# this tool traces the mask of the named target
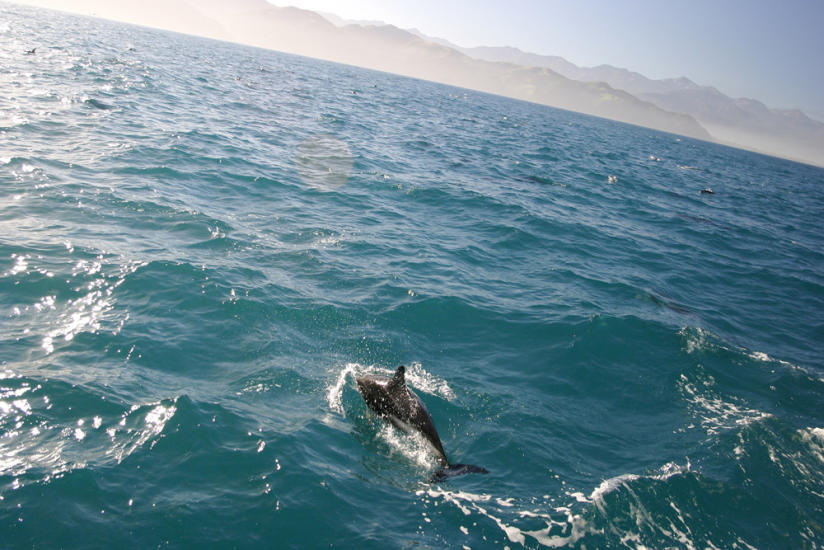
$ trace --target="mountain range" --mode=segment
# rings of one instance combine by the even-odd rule
[[[622,90],[666,110],[690,115],[702,125],[717,141],[786,158],[800,160],[819,165],[824,164],[824,124],[809,117],[800,110],[771,109],[758,100],[743,98],[731,98],[713,87],[699,85],[685,77],[653,80],[633,71],[608,65],[585,68],[577,66],[559,56],[547,56],[529,53],[510,47],[486,47],[464,48],[454,46],[460,51],[473,58],[548,68],[570,79],[587,82],[596,81],[604,82],[616,89]]]
[[[406,30],[377,21],[350,22],[335,16],[291,7],[277,7],[263,0],[142,0],[139,4],[130,0],[17,0],[30,4],[250,45],[443,83],[538,103],[705,140],[715,141],[824,167],[824,125],[801,112],[772,109],[755,100],[730,98],[712,87],[700,86],[686,78],[653,80],[631,71],[606,65],[589,68],[581,68],[559,57],[534,54],[509,47],[463,48],[442,39],[426,36],[416,29]]]

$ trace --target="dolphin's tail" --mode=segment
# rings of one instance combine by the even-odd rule
[[[437,471],[433,476],[433,481],[443,481],[449,478],[470,473],[476,473],[489,474],[488,470],[479,466],[468,464],[451,464]]]

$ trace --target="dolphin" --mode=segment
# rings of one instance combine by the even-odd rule
[[[430,414],[421,399],[407,387],[405,379],[405,367],[400,365],[392,378],[376,375],[364,375],[356,378],[358,389],[369,409],[392,424],[397,428],[407,433],[418,432],[430,443],[436,452],[441,468],[434,474],[433,479],[439,481],[451,477],[468,473],[490,473],[485,468],[468,464],[450,464],[448,460]]]

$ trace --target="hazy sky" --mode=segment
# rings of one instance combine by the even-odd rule
[[[686,76],[703,85],[713,85],[732,97],[754,97],[773,107],[801,108],[821,119],[824,115],[824,0],[418,0],[269,0],[276,5],[292,5],[318,11],[331,12],[348,19],[382,20],[404,28],[415,27],[429,35],[441,37],[463,46],[492,45],[512,45],[531,52],[561,56],[582,67],[605,63],[634,70],[652,78]]]

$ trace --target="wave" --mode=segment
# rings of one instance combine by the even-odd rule
[[[41,380],[23,377],[7,372],[2,379],[0,391],[0,427],[5,435],[0,441],[0,479],[11,480],[11,489],[15,490],[30,483],[47,483],[77,469],[97,470],[121,462],[139,450],[151,448],[160,438],[165,427],[176,413],[179,397],[127,407],[101,398],[105,396],[88,388],[83,388],[54,380]],[[66,409],[72,411],[70,415],[63,414]]]
[[[39,334],[41,351],[47,355],[71,342],[77,336],[84,333],[96,334],[104,330],[116,335],[128,319],[129,312],[115,308],[118,294],[117,290],[129,276],[142,266],[142,262],[105,254],[92,255],[87,251],[76,251],[71,243],[66,242],[60,255],[66,255],[64,262],[51,262],[44,264],[29,254],[12,254],[15,262],[12,268],[0,275],[0,288],[14,286],[16,299],[11,312],[12,331],[29,340]]]
[[[673,525],[657,524],[655,519],[641,512],[634,518],[638,520],[637,529],[627,531],[614,524],[606,527],[601,524],[602,518],[610,518],[627,512],[607,508],[610,494],[623,491],[633,492],[631,487],[645,480],[664,482],[675,476],[682,476],[690,471],[690,465],[682,466],[671,463],[661,467],[659,471],[648,475],[626,474],[605,480],[587,496],[579,492],[568,491],[566,495],[574,500],[561,504],[551,504],[549,496],[535,497],[526,501],[521,497],[497,497],[490,493],[477,493],[440,486],[417,490],[416,495],[421,498],[421,504],[426,511],[422,514],[428,524],[432,521],[427,515],[440,503],[456,507],[465,517],[464,523],[473,526],[461,528],[465,535],[475,538],[492,539],[499,544],[512,543],[527,547],[535,545],[542,547],[555,548],[596,545],[650,544],[642,535],[645,525],[660,529],[668,537],[658,540],[690,545],[694,542],[683,534],[690,531],[685,525],[680,531]],[[496,527],[504,538],[501,542],[490,536],[484,521]]]

